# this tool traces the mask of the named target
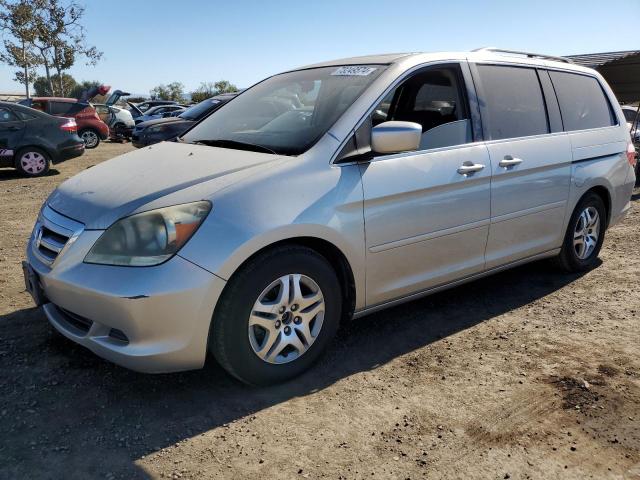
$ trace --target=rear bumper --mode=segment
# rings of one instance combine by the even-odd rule
[[[52,159],[52,163],[57,163],[83,155],[85,151],[85,146],[83,142],[82,142],[60,149],[56,157]]]

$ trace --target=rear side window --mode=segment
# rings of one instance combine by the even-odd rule
[[[21,120],[31,120],[37,118],[36,116],[30,113],[25,112],[21,110],[17,110],[16,112],[17,114]]]
[[[549,71],[558,98],[565,130],[570,131],[605,127],[617,124],[610,105],[599,82],[595,78],[583,75],[553,71]]]
[[[80,111],[84,107],[82,105],[74,102],[62,102],[50,101],[50,109],[49,113],[52,115],[74,115]]]
[[[485,103],[483,111],[483,122],[487,127],[490,139],[500,139],[522,137],[549,133],[549,128],[544,100],[539,80],[535,69],[530,68],[487,65],[477,65]]]

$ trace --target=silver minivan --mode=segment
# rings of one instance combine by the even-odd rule
[[[45,202],[30,239],[24,269],[26,285],[56,330],[114,363],[148,373],[202,368],[208,351],[234,376],[251,384],[262,385],[286,380],[306,370],[326,349],[340,322],[533,260],[551,257],[567,272],[593,268],[607,229],[618,222],[630,207],[635,159],[625,119],[612,91],[598,73],[563,59],[534,54],[485,49],[468,53],[397,54],[345,59],[309,66],[270,77],[248,89],[175,141],[161,143],[106,161],[64,182]]]

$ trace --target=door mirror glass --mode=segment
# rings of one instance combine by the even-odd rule
[[[371,139],[371,147],[374,152],[384,154],[410,151],[414,151],[418,149],[420,145],[422,133],[422,128],[420,124],[414,122],[398,121],[386,121],[372,128]]]

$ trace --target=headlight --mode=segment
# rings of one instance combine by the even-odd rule
[[[127,266],[148,266],[157,265],[167,260],[177,253],[195,232],[211,210],[211,203],[206,200],[192,203],[167,207],[133,215],[119,220],[109,227],[98,239],[84,259],[86,263]]]

